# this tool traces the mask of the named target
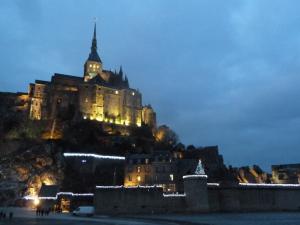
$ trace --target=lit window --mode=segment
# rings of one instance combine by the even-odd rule
[[[86,98],[85,100],[86,104],[88,102],[88,98]]]
[[[80,162],[85,163],[86,163],[86,160],[83,160]]]
[[[141,171],[141,167],[139,165],[137,168],[137,172],[140,173]]]
[[[170,174],[170,180],[173,181],[174,179],[174,175],[172,174]]]
[[[132,96],[136,95],[134,94],[136,93],[132,92]]]
[[[97,68],[99,68],[99,65],[97,65]]]
[[[137,176],[137,179],[140,183],[141,179],[141,176]]]
[[[146,165],[147,164],[149,163],[149,159],[147,157],[145,160]]]
[[[115,94],[119,94],[118,89],[117,91],[116,89]]]
[[[94,63],[93,68],[96,68],[96,65]]]
[[[89,67],[92,67],[92,64],[90,64]]]

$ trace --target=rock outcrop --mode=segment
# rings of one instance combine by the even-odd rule
[[[10,204],[20,197],[28,195],[37,195],[37,193],[43,183],[48,184],[60,184],[63,179],[63,160],[61,152],[56,149],[54,145],[45,142],[37,143],[28,143],[25,141],[14,141],[14,143],[10,142],[2,143],[0,145],[0,204]],[[5,151],[8,149],[9,147],[9,151]]]

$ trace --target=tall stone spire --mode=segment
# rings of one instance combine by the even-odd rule
[[[97,52],[97,45],[96,30],[96,23],[95,21],[94,28],[93,38],[92,41],[91,52],[90,52],[88,60],[91,61],[99,62],[102,63],[102,62]]]

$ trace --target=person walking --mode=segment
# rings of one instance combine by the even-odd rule
[[[13,212],[11,211],[9,214],[9,219],[12,220],[13,216]]]

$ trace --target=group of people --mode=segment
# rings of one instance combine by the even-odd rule
[[[0,214],[0,221],[2,219],[6,219],[7,217],[6,212],[1,211]],[[8,214],[8,218],[11,220],[13,217],[13,212],[9,212]]]
[[[36,210],[36,216],[45,216],[43,215],[48,216],[50,213],[50,209],[46,209],[38,208]]]

